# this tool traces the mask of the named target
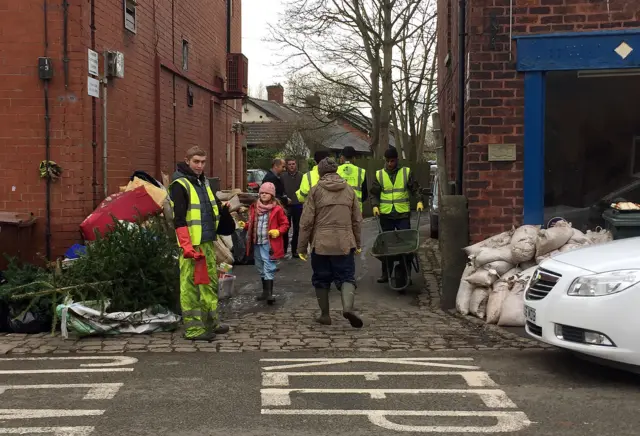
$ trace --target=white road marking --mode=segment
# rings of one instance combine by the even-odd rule
[[[31,427],[9,428],[0,428],[0,434],[16,434],[20,435],[37,434],[52,434],[55,436],[89,436],[94,431],[95,427],[81,426],[76,427]]]
[[[316,415],[367,416],[371,423],[389,430],[408,432],[475,433],[492,433],[520,431],[528,427],[531,423],[523,412],[517,411],[506,412],[502,411],[485,411],[481,412],[471,411],[428,411],[374,410],[341,410],[319,409],[300,409],[296,410],[286,409],[261,409],[262,414],[269,415]],[[386,416],[414,416],[437,417],[473,417],[480,418],[493,417],[497,419],[497,424],[493,426],[421,426],[397,424],[388,420]]]
[[[0,370],[0,375],[8,375],[31,374],[52,374],[75,373],[100,373],[127,372],[132,372],[135,370],[132,368],[90,368],[85,369],[53,369],[31,370]]]
[[[83,388],[87,388],[88,391],[83,398],[85,400],[108,400],[113,398],[124,384],[122,383],[96,383],[94,384],[51,384],[29,385],[0,385],[0,394],[4,393],[7,390],[21,390],[44,389],[60,389]]]
[[[68,356],[66,357],[27,357],[5,358],[0,358],[0,364],[4,362],[19,361],[58,361],[81,360],[88,360],[92,361],[99,360],[110,360],[113,362],[97,363],[87,363],[78,365],[81,367],[113,367],[133,365],[138,362],[137,358],[126,356]]]
[[[284,365],[262,367],[266,371],[270,371],[297,368],[350,363],[384,363],[400,365],[410,365],[449,368],[472,370],[476,370],[481,369],[477,366],[449,364],[439,362],[462,361],[473,361],[473,358],[314,358],[292,359],[266,358],[268,359],[259,359],[263,362],[305,362],[303,363],[296,363]]]
[[[380,379],[380,376],[451,376],[458,375],[463,377],[468,386],[475,387],[498,386],[490,377],[488,373],[483,371],[413,371],[409,372],[393,371],[362,371],[358,372],[266,372],[262,373],[262,386],[289,386],[289,377],[296,376],[364,376],[365,380],[370,381],[376,381]]]
[[[29,419],[50,418],[67,417],[90,416],[98,416],[104,414],[105,410],[92,410],[70,409],[0,409],[0,421],[11,419]]]
[[[488,408],[515,408],[517,407],[508,397],[504,391],[497,389],[324,389],[306,388],[286,389],[268,388],[266,389],[261,389],[262,406],[291,406],[291,393],[302,393],[309,394],[313,393],[324,394],[367,394],[373,399],[385,399],[387,394],[409,394],[413,395],[424,394],[469,394],[478,395]]]

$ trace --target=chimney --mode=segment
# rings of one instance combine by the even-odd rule
[[[319,108],[321,103],[321,98],[317,92],[316,92],[312,95],[306,95],[305,100],[306,106],[310,108],[315,109]]]
[[[284,89],[281,84],[278,84],[267,86],[268,101],[274,101],[280,104],[284,104]]]

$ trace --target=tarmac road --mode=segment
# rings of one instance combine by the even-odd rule
[[[360,436],[369,435],[494,433],[514,435],[611,436],[636,435],[640,420],[637,409],[640,399],[640,381],[638,376],[580,361],[565,353],[553,351],[504,351],[471,352],[354,354],[344,355],[309,353],[200,353],[130,354],[118,361],[110,360],[108,355],[56,357],[64,360],[24,360],[44,357],[18,357],[13,360],[0,358],[0,434],[51,434],[59,436],[166,435],[187,436],[196,435],[279,436],[332,435]],[[350,357],[361,359],[353,361],[317,360]],[[386,361],[365,361],[370,358]]]

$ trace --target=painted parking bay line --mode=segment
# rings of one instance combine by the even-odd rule
[[[102,383],[86,384],[47,384],[25,385],[0,385],[0,394],[4,393],[7,390],[25,390],[48,389],[68,389],[81,388],[88,389],[87,393],[84,395],[83,400],[109,400],[113,398],[124,384],[122,383]]]
[[[464,365],[445,363],[443,362],[462,361],[473,361],[473,358],[417,358],[413,357],[411,358],[310,358],[290,359],[270,358],[260,359],[261,362],[301,362],[281,365],[263,367],[263,370],[270,371],[327,365],[331,365],[351,363],[385,363],[395,365],[410,365],[449,368],[472,370],[476,370],[481,369],[477,366]]]
[[[366,416],[372,424],[389,430],[405,432],[436,433],[500,433],[520,431],[526,428],[531,424],[524,412],[518,411],[433,411],[383,410],[343,410],[311,409],[262,409],[262,415],[309,415],[324,416],[328,415],[349,416]],[[497,418],[497,423],[492,426],[424,426],[397,424],[386,418],[391,416],[434,417],[481,418]]]
[[[381,376],[389,377],[394,376],[460,376],[464,379],[468,386],[475,387],[497,386],[486,372],[482,371],[356,371],[354,372],[266,372],[262,373],[262,385],[271,387],[276,386],[289,386],[289,378],[294,376],[301,377],[312,377],[317,376],[321,377],[328,376],[362,376],[368,381],[379,381]]]
[[[19,435],[46,434],[51,434],[54,436],[89,436],[94,431],[94,427],[82,426],[76,427],[31,427],[9,428],[0,428],[0,435],[4,434]]]
[[[132,372],[135,370],[131,366],[138,362],[137,358],[126,356],[69,356],[65,357],[27,357],[5,358],[0,358],[0,375],[40,374],[90,373],[123,372]],[[16,362],[80,362],[83,361],[89,361],[89,363],[81,363],[75,368],[57,368],[35,369],[31,370],[27,369],[1,369],[4,365]]]

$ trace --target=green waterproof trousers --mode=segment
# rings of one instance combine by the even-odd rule
[[[185,259],[181,254],[179,259],[180,273],[180,301],[183,319],[186,328],[185,337],[189,338],[199,336],[207,331],[211,331],[219,325],[217,310],[218,306],[218,278],[215,247],[213,242],[203,242],[200,246],[194,247],[197,251],[201,250],[205,254],[210,283],[206,285],[194,285],[195,259]]]

